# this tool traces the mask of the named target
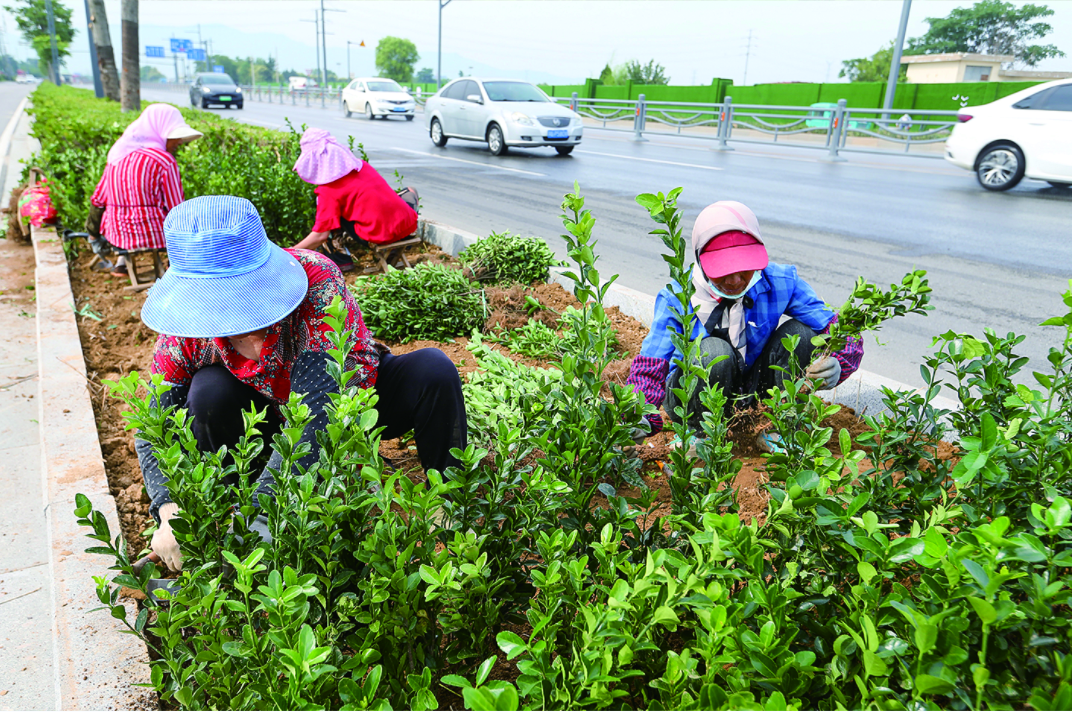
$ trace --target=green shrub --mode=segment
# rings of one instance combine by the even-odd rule
[[[312,186],[303,182],[292,169],[300,153],[300,133],[292,127],[287,133],[241,124],[215,115],[179,107],[189,125],[204,133],[204,137],[181,148],[177,155],[186,199],[203,195],[226,194],[246,198],[255,204],[270,239],[283,246],[293,245],[306,235],[314,222],[316,202]],[[89,200],[103,173],[108,150],[137,115],[121,112],[118,103],[96,98],[83,90],[43,83],[32,95],[33,135],[39,139],[42,148],[30,161],[44,169],[54,183],[51,194],[63,225],[80,230],[88,212]]]
[[[357,299],[366,323],[378,339],[404,342],[426,339],[443,340],[468,334],[474,329],[481,328],[487,318],[486,303],[483,291],[467,280],[459,270],[441,264],[421,263],[410,269],[401,271],[391,268],[384,274],[359,277],[351,287]]]
[[[558,263],[553,252],[542,239],[535,237],[524,237],[503,232],[491,234],[468,247],[459,254],[459,259],[479,281],[496,284],[515,283],[528,284],[548,281],[549,267]]]
[[[165,704],[183,709],[436,709],[443,690],[457,690],[469,709],[1069,709],[1072,698],[1072,384],[1072,288],[1063,295],[1068,313],[1045,321],[1062,334],[1032,386],[1017,383],[1026,361],[1015,352],[1023,337],[945,333],[923,369],[925,391],[884,394],[888,410],[857,438],[822,425],[836,406],[822,405],[800,377],[766,394],[769,416],[786,450],[767,459],[770,500],[763,522],[741,523],[733,481],[740,463],[732,458],[718,390],[707,387],[700,466],[686,458],[687,438],[672,451],[671,513],[640,485],[630,497],[618,494],[630,471],[621,450],[648,407],[627,387],[602,395],[611,326],[602,306],[592,231],[594,221],[575,192],[563,204],[579,309],[568,318],[578,337],[564,350],[560,370],[526,370],[474,339],[473,351],[488,374],[467,383],[483,439],[456,453],[461,464],[420,482],[384,471],[373,392],[344,387],[331,403],[319,461],[303,472],[293,466],[307,451],[298,441],[311,416],[296,393],[282,409],[289,425],[271,444],[282,457],[275,498],[260,498],[274,543],[267,547],[248,529],[256,510],[250,468],[263,446],[253,429],[265,414],[247,415],[247,436],[231,454],[198,452],[185,411],[163,411],[138,392],[137,373],[115,386],[129,406],[129,424],[152,443],[181,512],[173,527],[186,560],[179,591],[167,607],[148,597],[135,616],[119,598],[121,585],[144,592],[153,567],[135,574],[121,537],[113,539],[104,515],[78,494],[76,514],[118,575],[97,578],[97,596],[108,611],[155,647],[150,681]],[[667,247],[672,276],[687,274],[687,249],[673,192],[641,197]],[[344,311],[338,302],[330,308],[333,372],[342,384],[345,355]],[[955,393],[964,407],[952,414],[933,405],[943,387]],[[517,664],[517,679],[500,679],[499,653]],[[957,432],[961,448],[951,458],[935,446]],[[685,311],[689,288],[677,286],[678,307]],[[689,372],[682,388],[695,387],[703,373]]]

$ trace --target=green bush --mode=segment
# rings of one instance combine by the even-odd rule
[[[621,452],[648,407],[629,388],[614,386],[602,397],[612,327],[602,306],[590,216],[579,194],[569,194],[562,207],[579,308],[568,317],[576,336],[553,373],[520,368],[475,341],[473,350],[489,375],[468,383],[486,438],[457,453],[462,465],[419,482],[384,471],[373,392],[347,388],[331,401],[319,461],[306,472],[293,467],[308,447],[297,443],[311,416],[296,393],[282,409],[289,425],[271,444],[282,457],[275,498],[259,500],[274,542],[266,547],[248,528],[257,512],[248,476],[262,445],[253,428],[265,415],[249,414],[246,436],[224,464],[221,453],[199,453],[185,411],[163,411],[138,392],[137,373],[115,386],[130,408],[130,424],[152,443],[181,512],[173,527],[186,560],[179,591],[167,607],[149,597],[135,616],[119,598],[121,585],[144,591],[153,568],[135,574],[121,538],[112,539],[105,516],[78,494],[76,514],[118,575],[97,580],[97,595],[108,611],[155,647],[151,679],[164,704],[182,709],[436,709],[445,691],[459,692],[469,709],[1069,709],[1072,696],[1072,331],[1072,288],[1064,296],[1067,314],[1045,321],[1062,335],[1032,386],[1017,383],[1026,361],[1015,352],[1023,336],[942,334],[924,368],[925,391],[884,394],[888,410],[857,438],[822,425],[832,411],[797,378],[764,395],[786,451],[768,457],[770,502],[763,522],[741,523],[733,481],[741,463],[733,458],[718,389],[706,388],[699,464],[687,457],[687,437],[671,454],[671,512],[642,486],[622,497],[620,485],[631,482],[630,459]],[[672,276],[687,274],[687,249],[674,192],[641,197],[666,245]],[[329,310],[335,378],[346,383],[344,311],[338,302]],[[933,404],[944,387],[963,405],[953,414]],[[951,459],[936,444],[957,435],[961,447]],[[689,303],[687,280],[679,279],[674,294],[681,309]],[[504,657],[517,665],[516,677],[494,663]],[[682,389],[704,382],[689,368]]]
[[[300,153],[300,133],[292,127],[288,133],[241,124],[220,117],[179,107],[188,123],[204,134],[202,138],[179,149],[177,157],[186,198],[217,194],[235,195],[250,200],[257,208],[270,239],[283,246],[293,245],[307,234],[313,223],[316,205],[313,187],[301,180],[292,168]],[[103,173],[107,152],[137,114],[121,112],[118,103],[96,98],[83,90],[44,83],[32,94],[33,135],[41,142],[41,150],[30,161],[45,170],[53,182],[51,194],[63,225],[80,230],[88,212],[89,200]]]
[[[548,281],[549,267],[558,263],[553,252],[542,239],[535,237],[524,237],[503,232],[491,234],[463,250],[459,255],[459,259],[479,281],[496,284],[509,283],[529,284]]]
[[[487,317],[486,301],[482,290],[467,280],[459,270],[441,264],[421,263],[410,269],[401,271],[390,268],[386,274],[359,277],[351,287],[361,307],[365,322],[377,338],[405,343],[420,339],[441,340],[468,334],[474,329],[480,329]]]

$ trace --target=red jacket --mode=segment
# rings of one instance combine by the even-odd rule
[[[417,228],[417,214],[408,204],[404,202],[372,166],[365,162],[359,171],[354,171],[332,182],[317,187],[315,191],[318,197],[316,218],[313,228],[313,232],[326,232],[340,228],[342,217],[353,222],[355,231],[358,237],[371,243],[384,244],[400,240],[412,234]]]

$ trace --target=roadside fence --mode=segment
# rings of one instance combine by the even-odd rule
[[[870,108],[848,107],[844,98],[837,102],[808,106],[790,106],[734,104],[730,95],[721,103],[649,102],[642,93],[637,100],[596,99],[580,98],[575,91],[571,97],[553,98],[555,102],[565,105],[602,129],[633,134],[633,141],[647,141],[647,136],[682,136],[713,141],[715,150],[734,150],[729,144],[771,144],[825,150],[829,159],[835,161],[846,160],[839,154],[846,152],[911,155],[933,158],[943,158],[943,145],[957,121],[958,111],[930,110],[913,115]],[[244,100],[343,110],[342,89],[318,87],[292,90],[286,86],[242,86]],[[167,84],[174,91],[188,91],[188,84]],[[430,94],[413,97],[422,108]]]

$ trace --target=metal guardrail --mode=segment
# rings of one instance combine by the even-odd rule
[[[645,135],[682,135],[715,141],[719,150],[731,150],[729,143],[776,143],[789,146],[826,150],[831,160],[845,160],[839,156],[842,151],[876,153],[909,153],[913,147],[944,142],[957,122],[957,111],[939,110],[915,112],[927,118],[893,116],[878,109],[848,107],[844,99],[829,107],[734,104],[729,96],[721,103],[699,103],[648,101],[643,93],[637,100],[581,99],[576,92],[569,98],[553,98],[556,102],[567,105],[582,116],[597,121],[604,129],[633,133],[636,141],[646,141]],[[940,152],[921,153],[918,149],[914,155],[941,159]],[[878,148],[884,143],[900,145],[903,151]],[[814,137],[814,141],[783,139],[791,136]],[[876,144],[875,147],[864,145],[865,141]],[[622,126],[621,122],[631,122],[631,126]]]
[[[845,152],[908,154],[916,147],[915,156],[942,158],[941,152],[920,152],[918,147],[945,142],[957,121],[957,111],[940,110],[916,111],[918,117],[896,117],[874,108],[849,108],[844,99],[829,107],[734,104],[730,95],[721,103],[701,103],[650,101],[642,94],[636,100],[594,99],[580,98],[575,91],[571,97],[555,97],[554,101],[568,106],[582,116],[597,122],[606,130],[633,133],[635,141],[647,141],[646,135],[677,135],[715,141],[717,150],[732,150],[730,143],[776,144],[795,147],[826,150],[831,161],[845,160],[838,154]],[[293,90],[288,87],[243,85],[244,100],[343,109],[342,88],[319,87]],[[431,93],[413,97],[417,105],[423,107]],[[187,91],[187,84],[167,84],[168,88]],[[886,144],[901,146],[901,151],[878,147]]]

